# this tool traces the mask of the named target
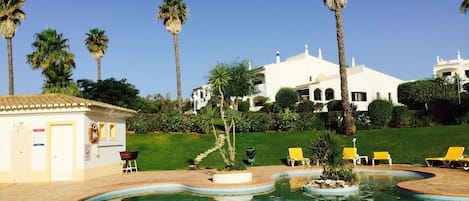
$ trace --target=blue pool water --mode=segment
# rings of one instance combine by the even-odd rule
[[[360,200],[373,201],[371,200],[382,201],[393,200],[408,201],[419,200],[414,197],[405,196],[405,193],[399,193],[399,189],[395,186],[398,182],[410,180],[422,179],[429,176],[415,173],[399,171],[385,171],[381,172],[358,172],[361,181],[360,190],[357,194],[343,196],[317,195],[309,194],[302,191],[301,187],[304,181],[313,178],[317,178],[319,175],[304,175],[300,174],[294,175],[289,175],[289,178],[279,178],[275,184],[274,190],[263,194],[230,196],[216,195],[207,195],[195,194],[179,190],[171,191],[173,192],[163,191],[147,192],[142,194],[127,196],[123,196],[107,200],[140,201],[160,200],[177,201],[183,200],[212,201],[246,201],[250,200],[255,201],[273,201],[306,200]]]

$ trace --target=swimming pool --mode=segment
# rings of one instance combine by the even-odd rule
[[[423,179],[431,175],[406,171],[384,171],[368,170],[364,171],[358,170],[361,181],[359,193],[350,195],[338,196],[330,196],[309,194],[302,191],[301,186],[305,180],[318,177],[321,171],[296,171],[272,176],[277,179],[275,184],[251,188],[239,189],[233,189],[238,195],[228,192],[222,192],[230,189],[196,189],[178,184],[168,184],[140,187],[110,192],[88,199],[88,201],[97,200],[110,200],[114,201],[121,200],[129,201],[142,200],[216,200],[224,201],[239,200],[251,200],[255,201],[260,200],[401,200],[405,201],[418,200],[428,200],[428,197],[419,197],[409,193],[403,193],[395,186],[398,182],[410,180]]]

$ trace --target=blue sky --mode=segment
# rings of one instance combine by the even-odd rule
[[[159,93],[176,98],[176,87],[175,64],[172,37],[155,17],[160,0],[123,1],[119,0],[49,0],[45,1],[29,0],[23,9],[27,16],[18,29],[13,40],[13,47],[15,86],[15,94],[34,94],[41,93],[43,80],[40,70],[32,71],[25,58],[33,51],[31,44],[34,40],[34,34],[42,31],[47,27],[55,29],[69,40],[70,51],[75,54],[76,67],[72,79],[96,79],[96,63],[84,45],[85,33],[95,27],[105,30],[110,39],[108,52],[104,56],[102,62],[102,79],[113,77],[119,79],[124,78],[140,90],[140,96]],[[321,0],[274,1],[270,0],[240,0],[232,1],[224,0],[212,1],[186,0],[189,10],[189,16],[179,36],[183,98],[189,98],[192,89],[206,83],[209,71],[218,63],[248,59],[255,66],[273,63],[275,59],[275,51],[280,51],[282,60],[302,52],[305,44],[308,44],[311,54],[317,57],[317,48],[322,49],[324,59],[338,64],[335,22],[334,14],[324,6]],[[375,0],[371,1],[357,0],[349,0],[344,12],[344,28],[347,63],[351,65],[351,57],[354,56],[357,64],[364,64],[369,67],[404,80],[422,79],[431,77],[437,54],[444,59],[455,59],[457,50],[461,51],[462,57],[469,60],[469,15],[461,16],[458,11],[461,0]],[[0,39],[0,95],[8,95],[8,81],[6,41]]]

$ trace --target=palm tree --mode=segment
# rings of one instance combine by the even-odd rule
[[[25,0],[0,0],[0,7],[1,5],[0,14],[0,34],[7,40],[8,58],[9,87],[9,95],[14,95],[14,84],[13,67],[12,44],[12,39],[15,35],[16,29],[20,24],[20,19],[25,19],[26,15],[20,8],[24,6]]]
[[[468,9],[469,11],[469,0],[463,0],[463,1],[460,6],[460,10],[461,14],[466,14],[467,12]]]
[[[157,15],[157,19],[163,20],[164,25],[166,28],[173,36],[174,47],[176,64],[177,88],[177,93],[178,111],[182,114],[182,96],[181,87],[180,66],[178,44],[178,35],[182,29],[182,24],[187,20],[188,10],[186,4],[181,0],[164,0],[164,3],[159,5],[159,11]]]
[[[355,132],[355,126],[353,125],[352,118],[351,109],[349,101],[348,89],[347,74],[345,57],[345,53],[343,33],[342,10],[347,5],[347,0],[323,0],[324,4],[326,4],[329,9],[335,13],[337,34],[338,49],[339,59],[340,77],[341,83],[341,94],[343,109],[343,116],[344,116],[342,124],[343,124],[345,135],[353,135]]]
[[[53,29],[48,28],[40,33],[35,33],[35,40],[32,44],[32,47],[36,50],[27,55],[27,63],[30,64],[33,70],[41,68],[45,79],[44,89],[44,93],[51,92],[62,92],[70,94],[75,94],[78,89],[76,84],[73,84],[70,78],[73,70],[75,67],[74,55],[68,51],[69,47],[68,40],[63,38],[62,34],[59,34]],[[65,90],[59,90],[56,88],[61,88]]]
[[[94,28],[89,31],[89,33],[86,33],[87,37],[85,40],[85,44],[88,50],[92,55],[92,56],[97,62],[97,80],[101,80],[101,60],[104,54],[107,50],[108,48],[107,44],[109,40],[108,36],[105,35],[105,31],[103,30],[99,30],[98,28]]]

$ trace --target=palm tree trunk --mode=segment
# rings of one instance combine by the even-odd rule
[[[101,80],[101,59],[99,58],[95,60],[97,60],[97,80]]]
[[[179,53],[178,46],[178,39],[177,34],[173,34],[174,46],[175,55],[176,65],[177,86],[177,99],[178,109],[179,113],[182,113],[182,99],[181,84],[180,65]]]
[[[9,82],[9,95],[14,95],[14,82],[13,67],[12,50],[12,38],[7,38],[7,42],[8,56],[8,64]]]
[[[342,8],[337,8],[335,11],[336,22],[337,36],[338,45],[339,63],[340,72],[341,88],[341,93],[343,109],[343,113],[344,117],[342,123],[344,128],[344,132],[347,136],[353,134],[352,128],[353,124],[352,120],[351,107],[349,102],[348,87],[347,74],[345,54],[344,41],[343,31],[342,12]]]

